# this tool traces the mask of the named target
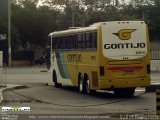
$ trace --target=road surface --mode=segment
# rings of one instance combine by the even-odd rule
[[[58,115],[63,116],[69,119],[70,118],[65,115],[74,117],[78,114],[77,119],[84,119],[88,117],[86,116],[104,119],[109,119],[113,120],[113,118],[116,120],[122,117],[126,118],[132,116],[133,117],[137,116],[142,118],[146,115],[156,115],[156,94],[153,92],[149,93],[145,93],[144,89],[138,88],[136,92],[134,97],[130,98],[118,98],[114,96],[112,92],[103,91],[99,91],[92,95],[85,95],[78,93],[77,88],[66,86],[59,88],[55,88],[52,84],[48,72],[44,72],[45,70],[44,68],[36,67],[27,67],[23,68],[7,68],[5,77],[6,83],[19,84],[26,86],[19,89],[15,89],[3,92],[4,100],[0,106],[17,107],[30,107],[30,111],[0,112],[3,114],[23,115],[22,116],[26,115],[26,119],[38,119],[37,117],[41,116],[45,120],[52,118],[63,119],[52,115]],[[49,83],[48,87],[46,83]]]

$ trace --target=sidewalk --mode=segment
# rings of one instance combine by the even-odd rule
[[[6,90],[10,90],[18,88],[25,87],[22,85],[18,85],[12,84],[8,84],[5,86],[0,86],[0,104],[3,100],[3,92]]]

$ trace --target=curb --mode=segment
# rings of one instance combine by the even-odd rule
[[[3,99],[3,92],[9,90],[17,89],[18,88],[22,88],[26,86],[22,85],[15,85],[7,84],[5,88],[0,88],[0,103],[2,103]]]

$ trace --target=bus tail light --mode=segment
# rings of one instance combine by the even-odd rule
[[[150,70],[151,72],[150,68],[150,64],[148,64],[147,67],[147,74],[150,74]]]
[[[100,66],[100,76],[104,76],[104,66]]]

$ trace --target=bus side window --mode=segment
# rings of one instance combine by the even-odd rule
[[[78,46],[78,49],[83,49],[85,46],[85,33],[80,33],[82,34],[78,34],[78,44],[77,42]]]
[[[94,32],[95,35],[94,40],[95,40],[94,43],[94,48],[97,49],[97,32]]]
[[[52,49],[57,49],[57,38],[55,37],[53,38],[52,39]]]
[[[82,38],[81,40],[81,34],[78,34],[78,41],[77,39],[78,49],[82,48],[81,47],[81,42]]]
[[[61,49],[64,49],[65,47],[64,41],[64,37],[61,37],[60,42],[61,43],[60,46]]]
[[[71,46],[71,49],[76,49],[76,43],[77,37],[76,39],[77,36],[76,35],[72,35],[71,38],[71,44],[70,42]]]
[[[69,49],[72,49],[72,38],[73,40],[72,35],[71,36],[70,34],[68,43],[69,45]]]
[[[91,48],[96,49],[97,47],[97,32],[92,32],[91,35],[91,39],[92,37],[91,42]]]
[[[64,36],[63,39],[63,49],[66,49],[66,43],[65,45],[67,36]]]
[[[69,49],[69,36],[66,36],[65,40],[66,48],[64,49]]]
[[[71,49],[74,49],[74,41],[75,43],[74,35],[71,35],[70,40],[70,45]]]
[[[84,49],[85,47],[85,33],[82,33],[82,37],[81,44],[81,49]]]
[[[57,44],[58,42],[58,49],[63,49],[63,37],[58,37]]]
[[[93,42],[93,34],[92,36],[93,33],[91,31],[89,38],[90,36],[89,47],[90,48],[92,48],[93,44],[92,46]]]
[[[57,49],[61,49],[61,37],[58,37],[57,42]]]
[[[90,37],[90,33],[86,33],[86,42],[85,40],[86,44],[85,46],[87,49],[90,48],[90,42],[91,44]]]
[[[75,38],[75,49],[77,49],[77,47],[78,35],[76,33]]]

